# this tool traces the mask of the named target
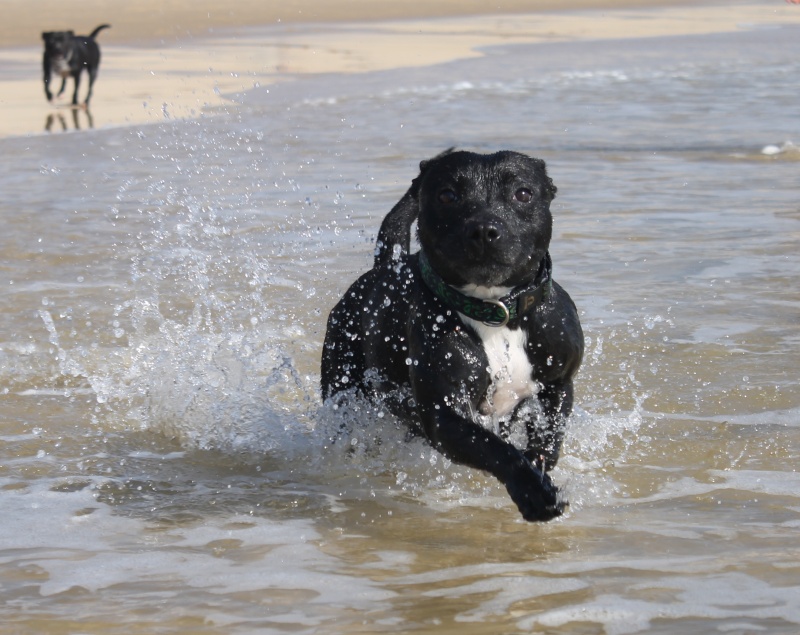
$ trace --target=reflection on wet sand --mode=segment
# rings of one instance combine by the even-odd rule
[[[79,113],[85,113],[86,123],[86,128],[90,129],[94,128],[94,121],[91,113],[88,108],[74,108],[70,108],[72,115],[72,128],[75,130],[81,130],[82,128],[80,120],[81,118]],[[70,129],[67,122],[67,118],[59,111],[54,113],[49,113],[46,118],[45,127],[45,132],[53,132],[53,127],[57,122],[60,127],[62,132],[66,132]]]

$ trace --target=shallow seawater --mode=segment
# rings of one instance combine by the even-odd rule
[[[241,95],[228,111],[189,121],[0,141],[1,292],[0,301],[0,508],[0,613],[3,633],[640,633],[796,633],[800,626],[800,476],[800,392],[797,379],[800,302],[797,82],[800,72],[796,29],[773,29],[723,36],[495,49],[480,60],[355,77],[306,79]],[[544,158],[560,191],[554,203],[553,272],[580,308],[588,349],[577,383],[577,406],[555,478],[572,503],[565,517],[547,524],[523,523],[499,483],[448,462],[420,442],[406,443],[395,422],[375,411],[351,437],[330,442],[337,421],[318,401],[318,360],[327,312],[352,279],[369,266],[379,221],[405,190],[420,161],[452,145],[482,151],[512,148]]]

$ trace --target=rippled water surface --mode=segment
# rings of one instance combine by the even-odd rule
[[[800,293],[797,90],[800,67],[797,30],[775,29],[708,37],[494,49],[480,60],[346,78],[315,78],[241,95],[228,111],[188,122],[0,140],[0,286],[0,508],[0,613],[3,633],[725,633],[796,633],[800,629],[799,360]],[[577,407],[554,480],[567,491],[572,506],[563,518],[545,525],[523,523],[498,482],[445,461],[422,443],[407,444],[388,417],[375,416],[342,443],[328,441],[335,419],[319,405],[318,360],[327,312],[352,279],[369,266],[377,226],[415,174],[418,162],[452,145],[482,151],[512,148],[544,158],[560,191],[555,203],[554,274],[578,304],[589,346],[577,383]]]

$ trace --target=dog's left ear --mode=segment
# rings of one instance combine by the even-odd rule
[[[557,188],[550,177],[546,175],[545,180],[545,195],[550,203],[556,196]]]
[[[548,174],[545,161],[540,159],[529,157],[535,163],[537,171],[541,171],[543,178],[544,186],[543,184],[541,195],[549,204],[555,197],[557,192],[557,188]]]

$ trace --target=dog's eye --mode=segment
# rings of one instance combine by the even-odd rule
[[[438,199],[442,204],[450,204],[455,202],[458,200],[458,196],[456,192],[449,188],[447,188],[439,192]]]
[[[530,202],[532,198],[532,191],[526,188],[520,188],[515,192],[514,197],[518,202],[526,203]]]

